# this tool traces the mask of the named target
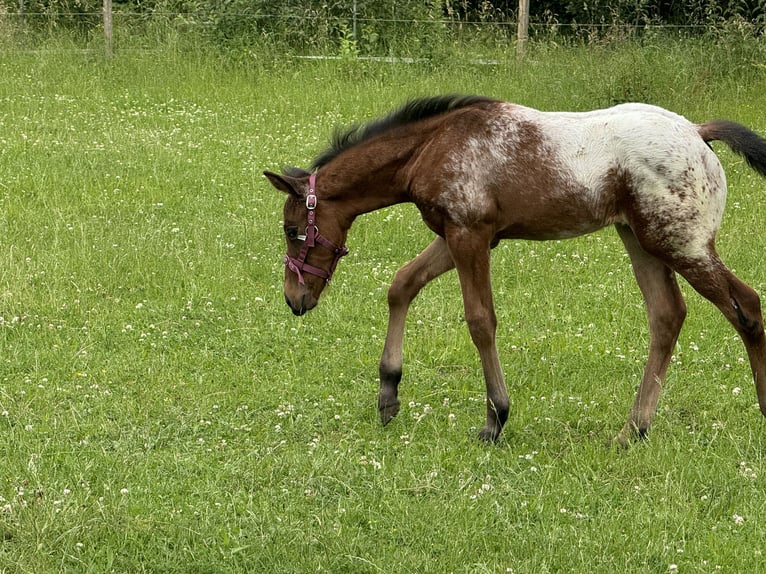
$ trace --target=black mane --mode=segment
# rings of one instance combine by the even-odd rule
[[[320,168],[346,150],[383,133],[393,128],[442,114],[446,112],[480,103],[494,102],[494,99],[480,96],[452,95],[443,95],[434,97],[415,99],[408,102],[398,109],[383,117],[363,124],[356,124],[345,130],[337,130],[333,136],[331,145],[317,156],[312,165],[312,171]]]

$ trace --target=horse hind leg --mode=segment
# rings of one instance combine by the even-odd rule
[[[630,256],[635,277],[644,297],[650,333],[650,344],[648,356],[642,379],[627,421],[621,431],[613,441],[618,444],[624,446],[635,440],[646,436],[656,410],[662,386],[673,351],[686,315],[686,307],[673,270],[660,260],[643,249],[630,228],[626,226],[618,226],[617,230]]]
[[[711,248],[708,260],[685,262],[677,269],[700,294],[715,304],[739,334],[746,348],[752,372],[761,413],[766,417],[766,339],[764,335],[763,319],[759,297],[755,290],[738,278],[721,260],[715,251]]]
[[[411,303],[424,286],[437,277],[454,268],[454,262],[450,256],[444,239],[437,237],[424,251],[396,272],[388,292],[389,320],[383,353],[379,364],[380,386],[378,401],[379,414],[383,425],[387,424],[399,412],[398,386],[402,377],[403,355],[403,341],[406,317]]]

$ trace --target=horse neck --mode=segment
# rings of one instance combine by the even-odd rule
[[[406,163],[410,155],[399,148],[395,149],[391,146],[365,146],[373,149],[349,150],[322,168],[320,172],[333,188],[324,190],[350,222],[359,215],[404,202],[409,201],[405,183],[401,174],[401,169]]]

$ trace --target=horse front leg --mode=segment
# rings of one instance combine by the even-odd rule
[[[509,415],[509,397],[505,384],[496,346],[496,330],[497,322],[494,309],[490,277],[490,241],[478,234],[470,233],[465,230],[460,230],[448,237],[448,244],[460,279],[466,320],[472,340],[478,351],[482,366],[486,387],[486,422],[479,434],[480,439],[489,442],[496,442]]]
[[[387,424],[399,411],[398,386],[402,376],[403,354],[402,350],[406,316],[411,303],[423,287],[432,280],[453,268],[454,264],[445,242],[441,237],[437,237],[423,252],[396,272],[388,292],[389,319],[384,348],[379,366],[380,386],[378,401],[379,414],[383,425]]]

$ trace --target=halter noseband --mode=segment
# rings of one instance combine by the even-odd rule
[[[287,254],[283,260],[287,268],[298,276],[299,283],[304,286],[304,280],[302,272],[308,273],[323,278],[328,284],[340,258],[350,251],[344,246],[338,246],[321,235],[315,224],[315,213],[318,203],[318,199],[315,193],[315,186],[316,174],[312,173],[309,178],[309,187],[306,199],[306,207],[308,211],[307,220],[306,234],[298,237],[304,242],[298,257],[294,258]],[[334,257],[329,269],[325,270],[311,265],[306,262],[309,250],[318,244],[333,253]]]

